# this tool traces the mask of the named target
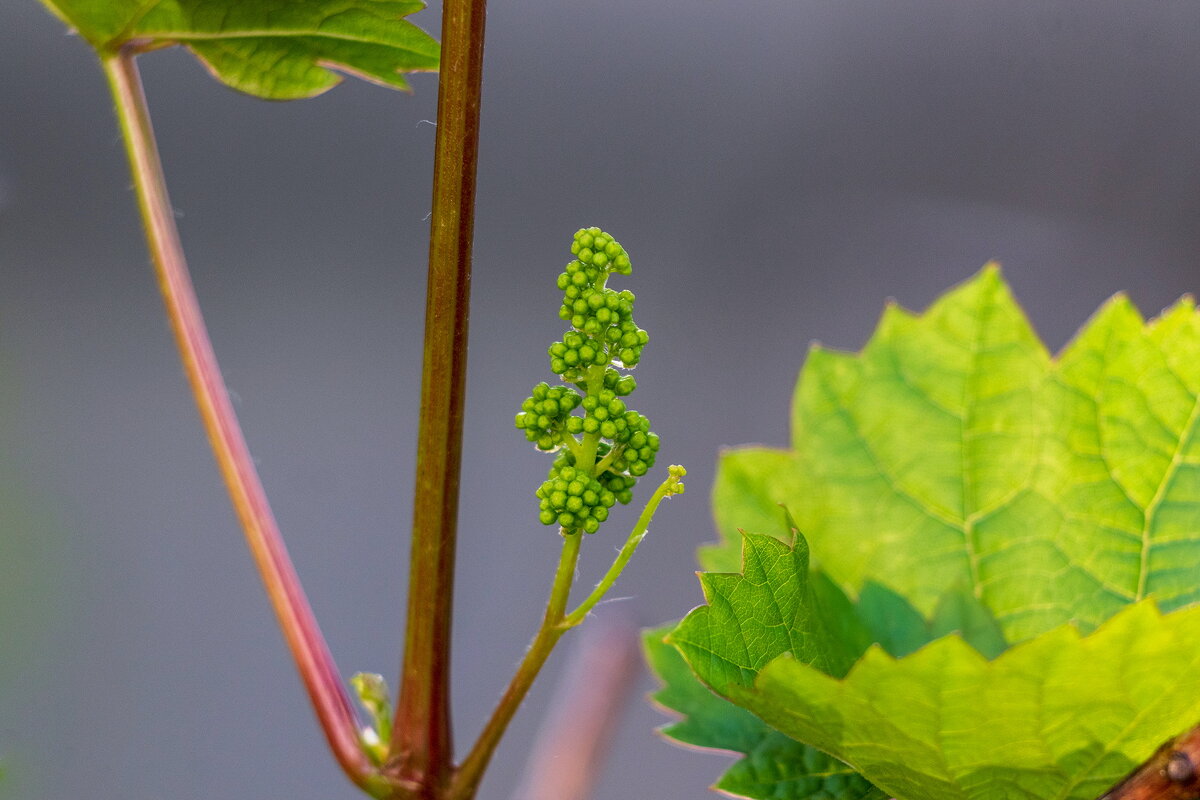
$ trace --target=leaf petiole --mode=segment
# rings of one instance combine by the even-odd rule
[[[351,780],[368,791],[379,792],[377,771],[360,744],[360,722],[293,567],[231,403],[192,285],[170,202],[135,56],[137,52],[132,45],[100,57],[111,91],[126,150],[152,261],[185,370],[208,437],[248,544],[290,650],[333,754]]]

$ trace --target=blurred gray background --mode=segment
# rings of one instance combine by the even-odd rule
[[[535,523],[533,491],[548,465],[512,428],[513,413],[534,382],[549,378],[543,349],[562,333],[553,281],[575,228],[596,223],[614,233],[632,254],[639,323],[651,333],[632,405],[650,416],[665,442],[663,460],[689,466],[692,492],[667,504],[616,591],[619,609],[648,625],[679,617],[700,600],[692,550],[713,535],[706,498],[718,449],[745,442],[786,443],[789,394],[809,341],[860,348],[888,296],[916,309],[995,258],[1054,349],[1111,293],[1126,289],[1147,314],[1200,287],[1200,2],[761,1],[756,3],[493,0],[489,15],[455,641],[455,715],[461,745],[469,743],[533,632],[558,548],[553,532]],[[32,0],[0,0],[0,518],[0,740],[11,797],[98,800],[357,797],[325,751],[214,469],[157,298],[102,77],[88,48]],[[181,51],[141,59],[185,243],[221,361],[293,555],[342,670],[398,671],[413,464],[436,79],[417,75],[411,97],[351,81],[316,100],[271,105],[226,91]],[[651,733],[665,719],[636,698],[625,715],[596,800],[702,798],[727,759],[673,749]],[[559,653],[518,718],[481,793],[485,800],[509,798],[565,657]],[[619,521],[587,543],[582,583],[595,579],[620,539]],[[416,18],[437,31],[436,7]]]

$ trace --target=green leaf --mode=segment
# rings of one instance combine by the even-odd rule
[[[737,536],[746,554],[746,576],[703,576],[712,609],[695,611],[680,626],[689,633],[680,652],[703,682],[779,730],[848,764],[886,793],[901,800],[1085,800],[1101,793],[1166,739],[1200,719],[1200,572],[1200,401],[1200,317],[1187,297],[1148,325],[1122,295],[1110,300],[1054,360],[1031,330],[995,268],[988,268],[917,316],[892,306],[861,355],[813,349],[797,387],[792,451],[748,449],[724,455],[713,496],[724,541],[701,552],[703,563],[727,570],[735,557],[735,526],[755,523],[776,537]],[[806,562],[795,556],[764,570],[762,554],[786,550],[787,527],[803,529],[829,581],[808,580]],[[875,643],[844,676],[820,655],[838,649],[813,633],[822,630],[851,653],[864,628]],[[856,597],[852,623],[828,620],[815,603],[842,590]],[[791,630],[758,631],[755,618]]]
[[[898,658],[908,655],[934,640],[955,633],[987,658],[994,658],[1008,647],[996,620],[969,590],[961,586],[954,587],[940,598],[930,619],[926,619],[905,599],[893,591],[874,582],[867,582],[852,610],[859,625],[869,631],[872,641],[879,644],[888,654]],[[865,644],[858,652],[866,651]]]
[[[689,672],[681,654],[701,678],[721,694],[740,699],[740,692],[752,687],[760,671],[782,654],[792,654],[822,671],[840,675],[875,641],[884,641],[904,654],[949,631],[961,631],[980,649],[1003,650],[1004,644],[994,620],[970,595],[957,588],[942,598],[933,620],[926,620],[900,596],[872,583],[855,605],[823,574],[809,574],[808,550],[803,537],[796,533],[792,546],[764,534],[743,534],[743,574],[701,574],[708,605],[695,609],[665,637],[678,653],[663,645],[664,630],[647,633],[646,646],[650,665],[667,686],[654,698],[659,704],[686,715],[685,720],[663,728],[666,735],[685,744],[729,750],[746,755],[716,785],[720,790],[751,798],[876,797],[868,782],[827,755],[772,731],[762,721],[712,694]],[[828,795],[813,795],[819,785]],[[828,777],[832,783],[813,783]]]
[[[644,641],[647,660],[664,685],[652,698],[660,706],[683,715],[683,719],[661,727],[660,732],[674,741],[697,747],[735,752],[744,756],[729,769],[713,787],[732,796],[766,800],[882,800],[885,796],[841,762],[811,747],[802,744],[772,729],[752,714],[719,697],[700,684],[677,651],[662,640],[668,629],[646,631]]]
[[[1022,641],[1071,620],[1089,631],[1127,604],[1152,596],[1167,610],[1200,600],[1200,523],[1200,438],[1196,431],[1200,408],[1200,320],[1189,297],[1147,325],[1123,295],[1109,301],[1059,357],[1052,360],[1020,311],[996,268],[988,267],[919,316],[890,305],[870,342],[858,356],[814,347],[799,379],[793,410],[793,449],[782,451],[759,448],[731,451],[722,458],[714,495],[723,543],[701,551],[701,562],[710,568],[729,569],[737,555],[737,526],[783,532],[778,504],[787,504],[831,579],[855,595],[871,580],[906,597],[927,618],[949,587],[962,585],[995,615],[1008,641]]]
[[[1149,601],[1130,606],[1086,638],[1067,625],[1011,649],[990,662],[956,636],[943,638],[898,662],[875,647],[840,681],[785,655],[764,668],[753,688],[736,688],[735,700],[781,731],[845,760],[892,797],[909,800],[1092,800],[1152,753],[1164,738],[1192,725],[1200,715],[1200,606],[1163,615]]]
[[[1152,753],[1158,744],[1200,717],[1200,605],[1163,616],[1150,600],[1129,606],[1086,638],[1068,624],[987,659],[979,650],[1005,648],[995,623],[969,593],[954,589],[939,600],[934,618],[926,622],[900,596],[879,587],[864,592],[853,612],[869,633],[903,651],[953,626],[972,638],[973,647],[960,635],[944,636],[899,660],[874,644],[842,679],[829,674],[820,658],[825,649],[813,646],[820,610],[794,608],[793,595],[809,603],[819,591],[800,592],[808,570],[800,542],[791,558],[782,554],[788,547],[770,536],[744,535],[745,576],[704,575],[711,606],[696,609],[668,637],[703,682],[782,733],[839,759],[889,796],[905,800],[1091,800]],[[721,727],[733,724],[708,707],[688,720],[680,739],[694,743],[737,740]],[[659,702],[690,714],[686,696],[680,691]],[[656,662],[655,667],[670,685],[680,686],[684,680]],[[795,626],[793,633],[763,635],[762,628]],[[788,757],[802,760],[804,751],[793,750]]]
[[[182,44],[196,55],[215,77],[235,89],[266,99],[293,99],[318,95],[340,82],[339,71],[397,89],[409,89],[403,73],[437,70],[439,51],[438,43],[404,18],[425,7],[421,0],[289,0],[283,3],[272,0],[42,0],[47,6],[103,54],[114,52],[128,43],[142,50]]]
[[[787,652],[829,674],[843,675],[862,652],[851,643],[864,642],[866,636],[834,635],[826,626],[809,589],[808,548],[803,536],[796,536],[792,545],[760,534],[744,534],[742,574],[704,573],[699,574],[707,605],[694,609],[670,634],[667,641],[676,646],[705,682],[721,693],[728,693],[730,686],[749,686],[770,659]],[[829,619],[846,623],[847,617],[830,615]]]
[[[794,531],[792,544],[765,535],[743,533],[742,573],[703,573],[699,575],[707,604],[692,610],[665,638],[675,646],[705,683],[726,697],[752,685],[763,668],[784,653],[828,675],[842,677],[874,642],[893,657],[902,657],[943,636],[953,633],[988,659],[1007,649],[997,623],[984,606],[961,586],[952,587],[939,600],[931,619],[924,618],[905,598],[878,584],[869,582],[854,605],[837,586],[821,573],[809,574],[809,551],[803,536]]]
[[[715,572],[738,572],[741,567],[741,538],[738,532],[744,530],[760,533],[772,533],[786,540],[791,538],[782,504],[801,504],[805,502],[803,485],[795,465],[795,455],[788,452],[759,447],[749,447],[723,451],[719,458],[712,499],[713,512],[719,531],[725,535],[722,543],[700,547],[696,556],[704,570]]]

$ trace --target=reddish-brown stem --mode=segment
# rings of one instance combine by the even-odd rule
[[[337,761],[353,781],[364,788],[376,785],[379,779],[360,744],[358,719],[288,556],[225,387],[187,269],[136,64],[136,51],[128,48],[101,57],[116,106],[153,264],[189,382],[218,464],[275,613],[324,732]]]
[[[466,368],[471,249],[473,229],[486,0],[446,0],[443,7],[442,40],[425,326],[425,344],[412,535],[405,647],[388,772],[404,786],[413,788],[421,798],[438,797],[448,778],[452,759],[449,683],[451,616]]]
[[[1200,726],[1196,726],[1164,744],[1145,762],[1130,773],[1125,779],[1102,795],[1098,800],[1195,800],[1200,797]]]

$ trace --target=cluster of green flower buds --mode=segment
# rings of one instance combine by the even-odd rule
[[[574,328],[549,349],[552,371],[570,381],[577,381],[589,367],[614,363],[629,369],[637,365],[649,336],[633,322],[632,313],[635,296],[628,290],[617,291],[606,287],[607,278],[613,273],[628,275],[632,272],[628,255],[618,242],[596,227],[576,232],[571,250],[576,257],[557,278],[557,286],[565,294],[558,314]]]
[[[615,503],[629,504],[635,483],[653,467],[660,443],[647,418],[628,408],[624,399],[637,387],[634,378],[618,370],[636,367],[649,337],[633,320],[634,293],[606,287],[610,274],[630,275],[631,265],[627,253],[617,241],[597,227],[577,231],[570,251],[575,257],[556,280],[564,295],[559,315],[572,326],[548,351],[551,369],[569,386],[552,386],[539,382],[516,416],[515,424],[539,450],[559,452],[546,480],[537,491],[540,521],[548,525],[558,524],[565,533],[596,531]]]
[[[564,386],[550,387],[547,383],[543,382],[536,385],[531,396],[522,403],[522,411],[516,415],[515,422],[517,428],[523,430],[528,441],[533,442],[540,450],[551,451],[561,446],[564,428],[569,421],[579,419],[571,416],[571,412],[580,405],[582,398],[576,391]]]
[[[588,471],[581,470],[572,465],[573,459],[569,451],[556,458],[546,480],[535,493],[539,500],[539,520],[546,525],[558,524],[566,531],[583,530],[588,533],[594,533],[608,516],[609,510],[618,500],[618,495]]]

